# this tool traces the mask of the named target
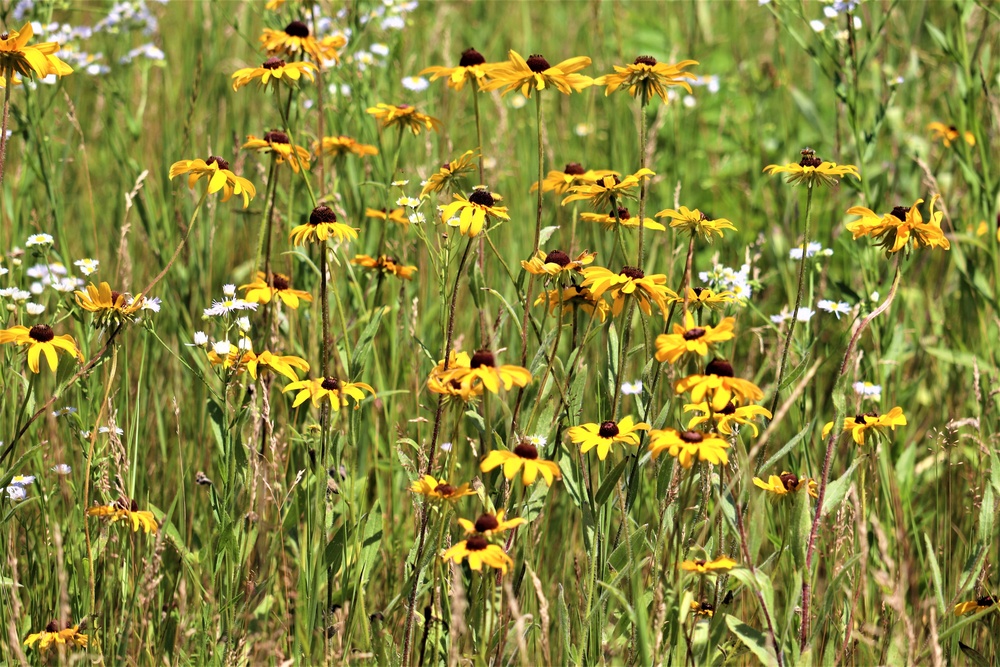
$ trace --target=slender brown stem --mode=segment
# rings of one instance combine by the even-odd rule
[[[3,108],[2,129],[0,132],[0,185],[2,185],[5,168],[5,161],[7,142],[7,131],[9,115],[9,110],[10,92],[13,85],[13,73],[9,68],[4,70],[3,74],[7,83],[5,87]]]
[[[644,222],[646,195],[646,178],[640,179],[640,191],[638,213],[639,219],[638,242],[638,249],[637,253],[638,259],[638,268],[642,269],[644,264]],[[647,126],[645,108],[646,99],[643,95],[640,110],[640,170],[645,169],[646,165]]]
[[[683,306],[684,321],[686,322],[686,316],[689,310],[689,289],[691,281],[693,262],[693,257],[695,245],[695,234],[692,233],[690,239],[686,258],[685,269],[681,287],[684,295]]]

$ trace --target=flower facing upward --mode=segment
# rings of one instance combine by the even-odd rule
[[[762,416],[769,419],[773,416],[770,411],[758,405],[747,405],[737,407],[731,400],[721,411],[711,411],[707,403],[685,404],[683,408],[684,412],[695,412],[700,413],[691,417],[686,428],[691,429],[708,421],[711,415],[715,422],[718,432],[727,435],[734,434],[733,426],[747,425],[752,428],[754,437],[758,436],[759,430],[753,419]]]
[[[634,190],[638,188],[641,182],[656,174],[648,168],[642,168],[635,173],[627,176],[623,179],[613,174],[603,176],[592,183],[577,185],[569,189],[569,193],[560,203],[564,205],[573,201],[588,200],[593,209],[600,210],[615,210],[620,204],[622,198],[635,198]]]
[[[612,231],[619,227],[639,229],[640,222],[637,217],[633,218],[627,208],[619,206],[617,211],[613,211],[607,215],[598,213],[584,212],[580,214],[580,219],[586,222],[595,222],[601,224],[606,231]],[[642,228],[657,231],[664,231],[666,227],[653,219],[647,217],[642,222]]]
[[[473,522],[463,518],[459,518],[458,521],[467,535],[482,535],[488,537],[498,536],[526,522],[525,518],[516,518],[504,520],[505,510],[498,510],[495,514],[485,513],[481,515]]]
[[[690,431],[681,432],[669,428],[661,430],[652,430],[649,434],[649,449],[652,459],[657,459],[661,453],[666,452],[677,459],[679,464],[684,468],[691,468],[695,459],[716,465],[728,465],[728,456],[727,451],[729,443],[713,434]]]
[[[484,564],[499,570],[505,575],[509,567],[513,566],[513,561],[499,545],[490,543],[486,538],[480,535],[474,535],[464,540],[460,541],[448,549],[442,556],[445,561],[450,560],[457,564],[467,559],[471,570],[481,571]]]
[[[243,145],[241,149],[254,150],[260,153],[272,153],[277,156],[276,160],[277,164],[287,163],[295,173],[299,173],[300,169],[309,170],[310,154],[304,147],[291,144],[287,134],[276,130],[272,130],[264,134],[263,138],[258,138],[253,135],[248,135],[247,140]]]
[[[474,160],[476,156],[473,150],[468,150],[456,159],[443,164],[437,171],[428,178],[420,193],[420,199],[434,192],[440,192],[446,189],[459,189],[459,184],[465,175],[475,170]]]
[[[961,615],[978,612],[994,608],[1000,600],[997,596],[991,595],[984,595],[974,600],[960,603],[954,607],[954,611],[955,615]]]
[[[633,447],[638,446],[640,439],[639,431],[649,431],[650,425],[643,422],[635,423],[631,416],[626,416],[617,423],[611,420],[600,423],[589,423],[569,428],[567,433],[572,442],[581,446],[581,453],[585,454],[596,446],[598,457],[601,461],[605,460],[615,442],[620,442]]]
[[[573,259],[562,250],[554,250],[548,253],[539,250],[533,258],[529,261],[522,260],[521,265],[528,272],[537,275],[544,275],[555,276],[565,271],[572,272],[578,272],[585,266],[593,262],[597,254],[585,251]]]
[[[112,505],[96,505],[86,510],[87,516],[93,516],[107,518],[112,524],[120,520],[126,520],[131,523],[133,532],[138,532],[140,528],[146,533],[156,533],[158,529],[158,524],[151,511],[139,510],[136,501],[122,497]]]
[[[208,179],[208,194],[223,191],[223,202],[228,201],[234,194],[243,196],[243,208],[247,208],[250,201],[255,197],[256,191],[252,183],[245,178],[236,175],[230,170],[228,161],[216,156],[212,156],[205,160],[199,159],[178,161],[172,164],[169,171],[169,178],[188,173],[188,188],[193,188],[196,182],[204,177]]]
[[[355,409],[360,409],[360,403],[365,397],[363,389],[375,396],[375,390],[368,384],[359,382],[341,382],[336,377],[299,380],[288,384],[282,390],[282,394],[291,391],[298,391],[292,405],[294,409],[310,398],[314,407],[319,407],[324,400],[329,401],[332,411],[337,411],[349,405],[348,398],[354,399]]]
[[[782,496],[788,494],[793,494],[799,490],[806,489],[809,495],[814,498],[818,498],[817,488],[817,484],[815,480],[808,478],[800,478],[792,472],[783,471],[780,475],[770,475],[767,482],[755,477],[752,479],[755,486],[778,496]]]
[[[737,562],[725,556],[720,556],[710,562],[703,559],[698,559],[682,562],[680,566],[683,570],[697,573],[702,575],[717,572],[727,572],[737,566]]]
[[[961,136],[969,146],[976,146],[976,139],[972,132],[967,131],[961,134],[955,125],[946,125],[940,122],[933,122],[927,125],[927,130],[932,131],[932,141],[941,141],[945,147],[950,147],[952,142],[956,140]]]
[[[593,84],[593,78],[576,73],[591,64],[591,59],[583,56],[567,59],[552,67],[542,55],[533,54],[526,60],[519,54],[511,49],[508,61],[496,64],[490,73],[492,78],[481,87],[485,90],[494,90],[503,88],[501,95],[505,95],[519,88],[522,95],[530,98],[532,91],[540,91],[550,86],[555,87],[560,92],[568,95],[574,92],[580,92]]]
[[[561,478],[561,472],[556,462],[540,459],[538,449],[524,438],[512,451],[495,450],[486,456],[481,463],[480,468],[482,472],[488,472],[503,465],[503,473],[507,480],[512,480],[523,467],[522,482],[526,487],[535,482],[540,473],[550,487],[555,479]]]
[[[654,95],[660,97],[665,104],[668,102],[667,89],[673,86],[682,86],[689,94],[693,92],[687,81],[696,79],[695,75],[683,70],[688,67],[699,63],[689,59],[676,64],[660,63],[652,56],[638,56],[632,64],[624,66],[614,66],[614,73],[595,78],[594,84],[606,86],[606,96],[620,89],[627,89],[631,96],[640,98],[644,107]]]
[[[30,647],[37,643],[39,650],[44,652],[54,645],[63,645],[73,647],[86,648],[88,644],[88,636],[81,633],[79,625],[67,625],[62,629],[58,621],[53,620],[48,623],[42,631],[28,635],[24,642],[24,647]]]
[[[540,294],[535,301],[534,306],[547,302],[550,314],[554,314],[562,305],[562,313],[571,313],[574,309],[579,308],[589,315],[594,316],[601,322],[605,321],[610,309],[606,301],[602,298],[595,297],[589,288],[572,284],[563,288],[556,288]]]
[[[309,242],[325,242],[329,237],[340,241],[354,240],[358,238],[358,230],[338,221],[335,213],[332,209],[324,205],[320,205],[313,209],[307,223],[294,227],[290,234],[289,239],[296,246],[304,245]]]
[[[661,363],[666,361],[672,364],[686,354],[707,355],[714,344],[731,340],[734,336],[733,330],[735,325],[735,320],[731,317],[726,317],[716,326],[696,326],[693,315],[688,311],[684,317],[684,325],[674,323],[672,334],[659,334],[655,340],[656,351],[655,358]]]
[[[726,219],[713,219],[697,209],[691,210],[682,205],[679,210],[667,209],[658,212],[655,217],[668,217],[672,219],[670,226],[676,229],[686,231],[693,235],[698,235],[707,241],[711,243],[716,233],[721,239],[724,235],[723,230],[738,231],[732,222]]]
[[[321,63],[328,60],[339,61],[337,50],[348,44],[346,38],[339,33],[325,37],[319,41],[311,34],[307,24],[297,19],[288,24],[284,30],[264,29],[259,40],[270,55],[281,54],[291,55],[302,54],[307,54],[317,62]]]
[[[416,266],[404,265],[398,262],[396,258],[384,255],[381,255],[377,258],[373,258],[367,255],[356,255],[350,263],[385,274],[389,274],[405,280],[411,280],[414,273],[418,270]]]
[[[469,48],[462,52],[458,67],[430,66],[420,71],[419,75],[430,75],[431,81],[443,78],[447,79],[447,86],[457,90],[462,90],[467,82],[476,82],[481,88],[496,65],[487,63],[485,57],[474,48]]]
[[[311,294],[305,291],[291,288],[291,279],[284,274],[276,273],[271,274],[270,280],[266,280],[265,272],[258,271],[255,280],[249,284],[241,285],[239,289],[245,291],[244,300],[251,303],[265,304],[270,303],[273,297],[278,297],[288,308],[297,309],[301,301],[311,302],[313,298]]]
[[[350,154],[360,157],[372,156],[378,154],[378,150],[376,146],[360,143],[347,136],[340,135],[338,136],[329,136],[323,137],[321,141],[314,141],[312,145],[313,154],[317,156],[321,155],[335,157],[341,157]]]
[[[678,380],[674,386],[675,394],[689,392],[693,402],[700,403],[710,396],[713,411],[721,412],[733,399],[743,404],[763,399],[763,393],[754,383],[734,376],[732,365],[727,360],[715,359],[706,366],[704,375],[694,375]]]
[[[553,170],[549,172],[545,178],[541,181],[543,193],[554,192],[561,195],[566,193],[573,186],[584,184],[591,184],[606,176],[617,176],[617,173],[609,170],[586,170],[578,163],[567,163],[562,171]],[[534,182],[529,190],[533,192],[538,189],[538,182]]]
[[[470,237],[477,236],[482,230],[488,218],[510,219],[506,207],[496,205],[499,198],[481,185],[472,191],[467,199],[458,194],[453,195],[454,201],[446,205],[439,206],[443,219],[451,226],[458,226],[461,234]]]
[[[441,376],[441,382],[458,382],[461,393],[472,394],[479,385],[492,393],[498,393],[501,385],[508,391],[515,385],[522,387],[526,386],[532,379],[529,371],[523,367],[511,365],[497,365],[495,355],[490,350],[480,349],[470,356],[468,369],[460,366],[450,367]]]
[[[413,482],[410,488],[411,492],[417,493],[426,497],[430,500],[442,500],[455,501],[464,496],[472,495],[476,492],[470,489],[470,485],[466,483],[456,487],[450,484],[445,479],[439,480],[430,475],[425,475],[420,479]]]
[[[77,304],[94,315],[94,327],[110,329],[136,320],[144,302],[142,294],[133,298],[130,294],[112,291],[108,282],[102,282],[97,286],[88,283],[84,291],[77,290],[74,293]]]
[[[850,432],[854,441],[858,445],[864,445],[866,434],[869,430],[879,433],[884,433],[884,429],[888,428],[894,431],[897,426],[903,426],[907,424],[907,420],[900,406],[896,406],[887,413],[881,416],[873,411],[863,414],[859,414],[854,417],[847,417],[844,422],[843,432]],[[826,437],[833,428],[834,422],[827,422],[823,428],[822,437]]]
[[[291,87],[304,76],[312,82],[316,68],[313,64],[306,62],[288,62],[276,57],[270,57],[258,67],[241,68],[232,74],[234,92],[257,79],[259,87],[263,87],[270,82],[277,86],[280,82],[284,82]]]
[[[403,208],[396,208],[388,211],[385,209],[377,209],[367,208],[365,213],[366,217],[390,221],[405,226],[409,225],[410,221]]]
[[[56,372],[58,364],[57,350],[62,350],[77,358],[82,363],[84,359],[73,338],[70,334],[55,335],[51,327],[45,324],[37,324],[29,328],[21,325],[17,325],[5,330],[0,330],[0,344],[10,343],[28,346],[28,365],[32,372],[40,373],[40,357],[43,353],[51,371]]]
[[[59,50],[59,44],[55,42],[47,42],[28,46],[27,42],[33,37],[33,30],[30,23],[26,23],[20,30],[11,30],[0,33],[0,74],[5,76],[15,73],[27,78],[44,77],[53,74],[60,77],[74,72],[70,66],[55,55]]]
[[[677,295],[665,285],[667,277],[663,274],[646,275],[636,267],[624,266],[619,274],[602,267],[589,267],[583,270],[584,281],[581,287],[589,287],[595,297],[599,298],[608,290],[613,298],[612,313],[615,317],[620,314],[623,308],[625,297],[635,298],[640,308],[647,316],[651,314],[651,302],[655,303],[662,312],[666,309],[667,300]]]
[[[409,129],[413,135],[419,135],[422,130],[433,131],[439,130],[442,125],[441,121],[428,115],[417,111],[415,107],[407,104],[393,105],[379,103],[374,107],[369,108],[365,111],[380,121],[381,127],[386,128],[397,126]]]
[[[862,217],[845,225],[846,229],[851,232],[854,240],[866,235],[877,240],[887,255],[898,252],[906,248],[909,241],[913,240],[913,245],[919,248],[940,248],[946,250],[950,249],[950,243],[941,228],[944,213],[933,210],[941,195],[933,195],[929,205],[929,220],[925,223],[918,207],[924,200],[919,198],[911,207],[897,206],[889,213],[883,216],[879,216],[865,207],[852,207],[846,213]]]
[[[784,165],[770,165],[764,168],[764,171],[772,175],[782,173],[789,173],[786,182],[795,185],[803,183],[810,187],[817,184],[832,187],[838,184],[840,176],[853,176],[860,182],[861,178],[856,165],[837,165],[836,163],[824,161],[817,157],[812,149],[806,148],[801,151],[802,156],[799,163],[791,163]]]

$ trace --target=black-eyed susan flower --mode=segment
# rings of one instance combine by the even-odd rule
[[[632,64],[624,66],[614,66],[614,73],[604,75],[594,80],[594,85],[605,86],[605,95],[607,96],[620,89],[625,90],[634,98],[639,98],[644,107],[653,96],[659,96],[665,104],[668,102],[667,89],[674,86],[681,86],[691,93],[691,88],[687,80],[696,80],[696,76],[683,70],[693,65],[698,65],[697,61],[685,60],[675,64],[659,63],[653,56],[638,56]]]
[[[381,255],[377,258],[366,255],[356,255],[351,261],[351,263],[384,274],[389,274],[405,280],[411,280],[414,273],[418,270],[416,266],[406,265],[399,263],[397,259],[391,256]]]
[[[474,48],[469,48],[462,52],[458,67],[432,66],[420,70],[419,75],[430,75],[431,81],[443,78],[447,79],[447,86],[461,91],[467,82],[476,82],[481,88],[495,65],[487,63],[485,57]]]
[[[263,138],[258,138],[253,135],[248,135],[247,140],[241,148],[247,150],[253,150],[259,153],[273,153],[277,157],[276,162],[279,164],[286,163],[292,168],[293,172],[298,173],[300,169],[309,170],[310,156],[308,150],[301,146],[291,144],[287,133],[276,130],[272,130],[264,134]]]
[[[207,358],[213,367],[221,367],[225,372],[235,368],[235,373],[242,373],[246,368],[246,363],[256,358],[249,339],[244,337],[240,339],[238,345],[233,345],[227,340],[216,342],[211,349],[206,351]]]
[[[622,178],[614,174],[606,175],[590,183],[584,183],[571,187],[567,196],[562,199],[562,205],[575,201],[584,200],[588,201],[594,210],[617,210],[623,198],[635,199],[637,193],[632,191],[636,191],[641,182],[656,174],[648,168],[642,168],[635,173]]]
[[[592,263],[597,254],[585,251],[578,255],[575,259],[571,259],[569,255],[560,250],[554,250],[547,253],[540,250],[528,261],[522,260],[521,265],[527,272],[537,275],[555,276],[565,271],[572,272],[579,272],[583,267]]]
[[[547,176],[541,181],[543,193],[554,192],[560,195],[565,194],[573,186],[584,184],[591,184],[606,176],[617,176],[617,173],[609,170],[588,170],[578,163],[567,163],[562,171],[553,170],[548,172]],[[529,191],[534,192],[538,187],[538,182],[534,182]]]
[[[580,56],[565,60],[552,67],[542,55],[532,54],[526,60],[519,54],[511,49],[508,61],[497,63],[490,73],[491,79],[482,86],[484,90],[496,90],[502,88],[501,96],[520,89],[522,95],[530,98],[532,91],[541,91],[550,86],[567,95],[576,92],[580,92],[593,84],[593,78],[576,73],[591,64],[591,58]]]
[[[358,239],[358,230],[344,223],[338,222],[335,212],[327,206],[321,205],[313,209],[308,222],[293,228],[288,239],[296,246],[304,245],[309,242],[325,242],[328,238],[332,238],[340,242]]]
[[[698,601],[691,601],[690,608],[691,612],[694,617],[704,619],[714,617],[715,606],[706,601],[696,602]]]
[[[292,405],[293,409],[311,398],[313,407],[319,407],[324,401],[328,401],[333,411],[337,411],[349,405],[348,398],[353,399],[356,409],[360,409],[360,403],[365,397],[364,390],[375,396],[375,391],[370,385],[360,382],[343,382],[333,377],[300,380],[289,383],[282,390],[282,394],[291,391],[298,391]]]
[[[63,646],[81,648],[86,648],[88,644],[88,636],[80,631],[80,625],[67,625],[63,628],[58,621],[54,620],[48,623],[42,631],[28,635],[24,642],[24,647],[31,647],[37,644],[38,649],[43,653],[53,646]]]
[[[243,359],[243,363],[253,379],[257,379],[259,369],[270,369],[294,381],[299,381],[298,376],[294,369],[299,369],[306,373],[310,370],[310,364],[303,358],[292,355],[277,355],[265,350],[258,354],[251,353]]]
[[[706,356],[713,345],[731,340],[734,336],[735,320],[731,317],[726,317],[715,327],[709,325],[697,326],[692,313],[688,312],[684,316],[684,324],[674,323],[672,334],[659,334],[655,340],[656,353],[655,358],[660,362],[676,363],[678,359],[687,354],[694,354],[700,356]]]
[[[380,121],[381,127],[386,128],[397,126],[408,129],[415,135],[419,135],[422,130],[433,131],[439,130],[442,125],[441,121],[426,114],[417,111],[415,107],[407,104],[392,105],[383,103],[379,103],[374,107],[369,108],[365,111]]]
[[[539,453],[537,447],[525,438],[512,451],[496,450],[489,453],[482,461],[480,466],[481,472],[488,472],[499,466],[503,466],[503,473],[507,480],[512,480],[523,468],[522,483],[527,486],[535,482],[539,475],[543,477],[547,484],[551,486],[554,480],[561,478],[561,472],[557,463],[539,458]]]
[[[485,187],[480,186],[474,189],[467,199],[458,194],[453,195],[454,201],[446,205],[439,206],[442,217],[448,225],[458,227],[462,235],[473,237],[478,235],[482,230],[488,218],[510,219],[506,207],[497,205],[499,199]]]
[[[484,564],[499,570],[505,575],[509,568],[513,566],[513,561],[499,545],[489,543],[487,539],[480,535],[474,535],[457,543],[448,549],[442,556],[445,561],[450,560],[457,564],[467,559],[471,570],[481,571]]]
[[[707,308],[714,311],[720,311],[727,307],[729,304],[738,303],[742,301],[734,292],[727,290],[717,292],[709,288],[701,287],[689,287],[685,289],[687,298],[689,309],[694,310],[702,308]],[[682,303],[686,300],[684,296],[678,296],[670,300],[671,303],[675,302]]]
[[[934,195],[930,201],[927,222],[924,221],[919,209],[924,200],[919,198],[911,207],[895,206],[889,214],[881,216],[864,207],[853,207],[846,212],[851,215],[859,215],[860,219],[845,224],[846,229],[851,232],[854,240],[866,235],[877,240],[887,255],[904,250],[911,239],[916,247],[940,248],[946,250],[950,249],[950,244],[941,227],[943,212],[933,210],[941,195]]]
[[[880,415],[876,412],[872,411],[852,417],[847,417],[844,422],[843,432],[850,432],[854,441],[858,445],[864,445],[867,431],[872,431],[884,434],[884,430],[888,428],[894,431],[897,426],[904,426],[908,423],[901,407],[897,406],[884,415]],[[833,428],[834,422],[829,422],[824,425],[822,437],[826,437]]]
[[[969,146],[976,146],[976,139],[973,133],[968,131],[961,133],[955,125],[946,125],[940,122],[932,122],[927,125],[927,129],[931,132],[933,141],[941,141],[945,147],[950,147],[952,142],[955,141],[961,137]]]
[[[1000,600],[997,596],[989,595],[983,595],[974,600],[964,602],[957,604],[954,608],[955,615],[963,615],[969,613],[974,613],[994,608]]]
[[[460,189],[460,183],[465,176],[475,170],[474,160],[476,156],[474,151],[468,150],[456,159],[445,163],[433,174],[427,179],[420,193],[420,197],[424,198],[433,192],[440,192],[446,189]]]
[[[264,272],[258,271],[255,280],[249,284],[241,285],[239,289],[245,291],[244,300],[251,303],[268,304],[275,296],[290,308],[297,309],[301,301],[311,302],[313,298],[311,294],[305,291],[292,288],[290,277],[279,273],[272,273],[268,281]]]
[[[694,431],[686,431],[682,432],[669,428],[660,430],[650,430],[648,447],[652,458],[657,459],[661,453],[666,452],[671,456],[675,457],[683,468],[690,468],[696,459],[700,461],[717,465],[728,465],[728,457],[727,450],[730,445],[727,441],[713,434]]]
[[[360,157],[373,156],[378,154],[378,150],[375,146],[361,143],[347,136],[339,135],[337,136],[325,136],[321,140],[313,142],[312,146],[313,154],[317,156],[341,157],[347,155],[354,155]]]
[[[444,479],[439,480],[430,475],[423,475],[420,479],[413,482],[410,488],[410,491],[424,496],[431,500],[445,500],[454,502],[462,497],[476,494],[467,482],[457,487],[450,484]]]
[[[481,515],[473,522],[463,518],[459,518],[458,521],[467,535],[475,534],[489,537],[501,535],[507,531],[527,522],[524,518],[504,519],[505,510],[500,509],[495,514],[487,512]]]
[[[36,374],[40,372],[40,356],[44,354],[50,370],[56,371],[58,364],[57,350],[61,350],[75,357],[82,363],[83,357],[77,346],[73,337],[68,334],[56,335],[50,326],[45,324],[37,324],[29,328],[22,325],[17,325],[5,330],[0,330],[0,344],[12,343],[16,345],[28,346],[27,355],[29,368]]]
[[[26,23],[20,30],[9,30],[0,34],[0,73],[6,77],[15,73],[26,78],[45,77],[52,73],[60,77],[74,72],[70,66],[55,55],[59,50],[59,44],[55,42],[48,42],[31,45],[26,44],[33,36],[33,30],[30,23]]]
[[[860,181],[861,177],[856,166],[852,165],[839,165],[833,162],[824,161],[817,157],[814,150],[807,148],[801,151],[801,160],[797,163],[789,163],[785,165],[769,165],[762,170],[771,175],[783,173],[789,173],[786,182],[794,185],[805,184],[810,187],[817,184],[832,187],[838,184],[840,177],[851,176]]]
[[[451,350],[446,369],[444,360],[440,360],[428,376],[427,388],[433,393],[450,397],[456,397],[466,402],[482,394],[485,388],[482,383],[472,384],[464,386],[452,371],[459,369],[470,370],[471,358],[467,352]]]
[[[407,216],[404,208],[396,208],[388,211],[385,209],[377,209],[367,208],[365,213],[366,217],[377,219],[385,221],[390,221],[405,226],[409,225],[410,221]]]
[[[74,292],[76,303],[86,311],[93,313],[94,318],[93,323],[96,328],[102,328],[111,329],[126,323],[134,322],[142,308],[144,301],[143,295],[133,297],[129,294],[111,290],[108,282],[102,282],[97,286],[91,283],[86,286],[85,291],[78,290]]]
[[[666,309],[667,300],[677,296],[674,292],[665,286],[667,277],[663,274],[645,275],[640,268],[624,266],[618,274],[604,267],[589,267],[582,270],[584,280],[581,286],[589,288],[595,297],[599,298],[608,290],[613,298],[612,313],[615,317],[621,313],[626,298],[635,298],[640,308],[647,316],[651,314],[651,302],[656,304],[662,312]]]
[[[223,194],[222,202],[227,202],[234,194],[243,196],[243,208],[247,208],[250,202],[256,195],[255,187],[250,181],[233,173],[229,168],[229,162],[220,157],[212,156],[205,160],[199,159],[178,161],[172,164],[169,171],[169,178],[184,174],[188,174],[188,187],[193,188],[196,182],[204,177],[208,179],[208,194],[212,194],[221,190]]]
[[[709,398],[714,411],[722,411],[730,401],[734,400],[740,403],[749,403],[762,400],[763,392],[751,381],[735,377],[732,365],[724,359],[715,359],[706,366],[705,373],[686,377],[675,382],[674,389],[676,394],[690,393],[693,403],[700,403]]]
[[[598,458],[602,461],[606,459],[614,443],[619,442],[629,446],[638,446],[640,439],[640,431],[648,431],[651,427],[644,422],[635,423],[631,416],[626,416],[618,422],[611,420],[600,423],[588,423],[569,428],[567,432],[570,439],[573,443],[581,446],[581,453],[585,454],[592,449],[597,448]]]
[[[617,210],[617,216],[615,211],[605,215],[605,214],[586,212],[580,213],[580,219],[586,222],[595,222],[602,225],[605,230],[612,231],[619,226],[626,228],[631,228],[638,229],[640,225],[640,220],[636,217],[632,217],[628,209],[620,206]],[[657,231],[664,231],[666,227],[652,218],[647,217],[642,222],[642,228]]]
[[[683,561],[680,566],[683,570],[697,573],[702,575],[729,571],[738,565],[736,561],[726,556],[720,556],[715,559],[710,561],[702,559]]]
[[[270,82],[277,86],[281,81],[292,87],[303,77],[313,82],[316,68],[311,62],[288,62],[276,57],[269,57],[258,67],[241,68],[232,74],[232,85],[234,92],[257,79],[259,87],[265,86]]]
[[[759,429],[754,420],[759,417],[772,418],[771,412],[759,405],[749,405],[737,406],[731,401],[719,411],[711,411],[707,402],[684,405],[684,412],[697,412],[688,422],[688,429],[692,429],[696,426],[705,423],[712,417],[715,422],[715,427],[718,432],[727,435],[732,435],[734,426],[748,425],[752,428],[754,437],[759,436]]]
[[[572,284],[563,288],[557,288],[543,292],[539,295],[534,303],[535,306],[547,302],[550,314],[554,314],[561,306],[564,314],[569,313],[578,308],[590,315],[596,317],[603,323],[610,311],[610,307],[604,299],[596,297],[589,288]]]
[[[783,496],[787,494],[793,494],[799,490],[806,489],[809,495],[814,498],[818,498],[817,488],[817,484],[815,480],[808,478],[800,478],[795,474],[784,470],[780,475],[771,475],[766,482],[760,478],[754,477],[753,482],[755,486],[778,496]]]
[[[723,230],[738,231],[732,222],[725,218],[714,219],[697,209],[692,210],[682,205],[678,210],[670,209],[665,209],[655,214],[657,218],[667,217],[671,218],[670,227],[682,231],[686,231],[692,235],[698,235],[711,244],[716,233],[722,239],[724,235]]]
[[[498,393],[501,385],[508,391],[514,386],[525,387],[531,380],[531,373],[523,367],[512,365],[497,365],[495,356],[492,351],[485,349],[480,349],[470,356],[468,369],[460,366],[450,367],[441,374],[441,382],[447,382],[458,381],[462,391],[470,395],[478,385],[493,393]]]
[[[118,499],[115,503],[108,505],[96,505],[87,509],[86,516],[95,516],[101,518],[107,518],[111,524],[121,520],[127,521],[131,524],[133,532],[138,532],[141,528],[146,533],[156,533],[158,529],[158,524],[151,511],[138,509],[138,505],[134,499],[123,498]]]
[[[265,50],[271,55],[278,54],[294,55],[299,54],[307,54],[317,62],[321,63],[328,60],[339,61],[338,50],[347,44],[346,38],[341,33],[336,33],[318,40],[311,35],[308,25],[302,21],[296,20],[288,24],[284,30],[264,29],[259,39]]]

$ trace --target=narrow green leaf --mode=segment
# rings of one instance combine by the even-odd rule
[[[928,535],[924,532],[924,539],[935,591],[935,595],[937,600],[939,614],[945,614],[945,606],[940,568],[935,554],[934,547]]]
[[[604,505],[610,497],[612,492],[623,473],[630,459],[629,457],[624,457],[611,471],[607,477],[602,483],[596,494],[595,499],[596,505],[599,507]]]
[[[726,614],[726,623],[729,628],[746,647],[767,667],[778,667],[778,662],[773,647],[769,646],[764,634],[733,616]]]

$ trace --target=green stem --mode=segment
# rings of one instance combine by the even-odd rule
[[[637,267],[642,269],[644,264],[644,223],[646,192],[646,178],[640,179],[640,192],[638,213],[639,219],[638,242],[638,250],[637,254],[638,260]],[[646,167],[647,121],[646,122],[645,103],[646,99],[643,95],[643,103],[640,109],[640,170],[647,168]]]

